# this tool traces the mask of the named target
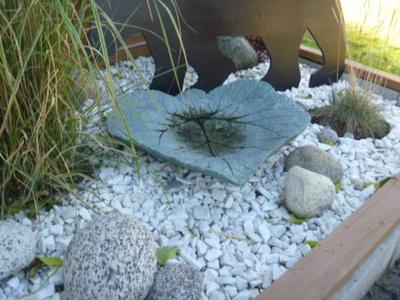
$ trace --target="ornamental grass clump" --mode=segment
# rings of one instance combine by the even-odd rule
[[[371,93],[358,87],[354,84],[352,84],[347,88],[340,91],[332,91],[332,102],[330,106],[315,109],[312,113],[313,121],[322,125],[329,126],[338,133],[339,136],[343,136],[347,133],[350,133],[354,135],[355,139],[374,138],[379,139],[388,134],[390,127],[385,121],[381,114],[379,106],[373,103]]]
[[[86,31],[89,21],[100,19],[98,10],[93,0],[75,0],[70,1],[56,0],[0,0],[0,180],[0,218],[5,216],[11,208],[13,213],[23,208],[41,207],[41,203],[47,203],[53,191],[64,190],[81,175],[82,162],[87,162],[81,149],[87,146],[80,138],[86,116],[80,109],[84,104],[85,94],[93,85],[100,72],[97,64],[92,61],[92,57],[103,58],[109,67],[107,54],[88,45]]]

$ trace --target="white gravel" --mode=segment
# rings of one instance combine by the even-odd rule
[[[94,177],[80,183],[74,194],[60,195],[63,204],[41,214],[40,222],[36,220],[33,225],[40,235],[39,255],[63,257],[73,234],[92,218],[93,213],[105,213],[116,209],[126,214],[133,214],[147,224],[160,246],[179,246],[182,252],[176,259],[187,263],[203,271],[205,276],[204,294],[210,299],[251,299],[277,279],[312,249],[303,243],[307,240],[321,240],[361,205],[376,190],[372,184],[400,172],[400,109],[393,102],[376,95],[375,102],[382,106],[382,113],[393,128],[388,136],[380,140],[367,139],[358,141],[348,138],[339,138],[339,145],[333,146],[319,143],[317,136],[322,127],[318,125],[311,125],[294,141],[264,163],[247,183],[241,187],[229,185],[212,178],[155,159],[151,156],[141,152],[140,178],[128,150],[122,154],[98,149],[96,156],[99,166]],[[297,146],[314,145],[332,154],[340,160],[345,170],[343,190],[339,192],[333,206],[320,217],[311,219],[300,225],[288,223],[292,216],[283,205],[282,197],[284,157]],[[26,299],[62,299],[66,296],[55,287],[62,284],[62,271],[42,270],[32,279],[27,278],[24,271],[0,283],[0,300],[11,299],[31,293]],[[308,109],[328,105],[332,87],[326,86],[310,89],[306,83],[312,71],[309,67],[301,65],[303,80],[299,88],[284,92]],[[113,70],[123,91],[145,87],[125,62]],[[102,107],[98,109],[94,121],[88,125],[87,132],[94,136],[104,131],[104,115],[110,107],[107,101],[103,101]],[[238,77],[259,78],[266,72],[268,65],[263,64],[247,71],[242,71],[230,76],[227,81],[231,81]],[[136,62],[147,78],[151,77],[155,69],[151,58],[140,58]],[[25,225],[33,223],[21,213],[14,218]],[[334,89],[342,89],[347,85],[344,81],[333,86]],[[194,81],[195,74],[188,74],[187,81]]]

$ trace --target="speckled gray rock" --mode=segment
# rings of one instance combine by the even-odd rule
[[[240,70],[249,68],[257,65],[258,61],[258,57],[257,53],[247,40],[246,38],[242,37],[237,37],[221,36],[217,38],[218,44],[221,51],[224,55],[228,57],[234,62],[236,69]]]
[[[290,153],[286,159],[285,164],[285,168],[288,172],[293,166],[299,166],[303,168],[326,176],[330,178],[334,183],[338,183],[342,180],[344,173],[343,168],[339,160],[338,160],[330,154],[314,146],[305,146],[296,149]]]
[[[184,264],[167,264],[166,266],[161,268],[156,275],[155,280],[146,300],[200,300],[202,295],[203,285],[203,275],[199,272]]]
[[[75,235],[68,248],[64,266],[64,282],[67,298],[71,300],[85,300],[89,299],[104,300],[114,299],[129,300],[139,300],[145,298],[153,282],[157,266],[156,257],[156,246],[151,235],[142,222],[135,218],[117,213],[111,213],[105,216],[98,216]]]
[[[37,236],[30,227],[21,224],[14,221],[0,221],[0,280],[1,280],[17,272],[32,263],[36,255]]]
[[[277,93],[268,83],[251,80],[246,80],[242,79],[215,89],[208,93],[197,89],[192,89],[176,97],[157,91],[137,91],[120,98],[119,102],[135,145],[157,157],[197,172],[216,177],[231,183],[239,185],[243,184],[255,173],[257,169],[265,160],[298,135],[306,128],[310,121],[310,116],[289,97]],[[129,135],[120,114],[115,112],[108,117],[108,129],[110,134],[129,143]]]
[[[318,138],[321,143],[332,143],[334,144],[338,142],[339,138],[336,132],[332,129],[328,127],[325,127],[319,132],[318,137]]]
[[[335,187],[331,180],[327,177],[311,171],[295,166],[286,174],[284,188],[284,200],[287,208],[298,217],[305,218],[309,218],[321,215],[324,210],[330,207],[335,199],[336,195]]]

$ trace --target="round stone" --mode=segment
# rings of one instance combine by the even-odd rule
[[[253,66],[257,65],[258,61],[258,57],[257,53],[247,40],[246,38],[242,37],[237,37],[221,36],[217,38],[218,45],[222,53],[233,61],[235,65],[237,70],[241,70],[253,67]]]
[[[96,299],[101,300],[111,299],[140,300],[145,298],[153,282],[157,266],[156,253],[156,246],[151,234],[142,222],[135,218],[117,213],[111,213],[105,216],[98,216],[74,236],[68,248],[64,266],[64,282],[67,298],[71,300],[77,300]]]
[[[332,129],[328,127],[324,127],[320,132],[319,131],[318,138],[321,143],[330,143],[335,144],[338,142],[339,138],[336,132]]]
[[[202,299],[203,281],[203,274],[184,264],[167,264],[166,266],[160,269],[156,275],[154,283],[146,300],[198,300]]]
[[[344,173],[343,168],[339,160],[330,154],[326,152],[321,150],[314,146],[305,146],[296,149],[290,153],[286,159],[285,164],[285,168],[288,172],[293,166],[298,166],[313,172],[315,172],[328,177],[335,183],[339,183],[343,179]]]
[[[325,209],[329,208],[335,199],[336,195],[335,187],[331,180],[327,177],[296,166],[291,168],[285,178],[284,193],[284,198],[286,206],[289,210],[297,216],[303,218],[309,218],[321,215]]]
[[[31,264],[36,255],[37,236],[30,227],[21,224],[14,221],[0,221],[0,280],[1,280],[17,272]]]

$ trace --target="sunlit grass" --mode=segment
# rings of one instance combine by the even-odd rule
[[[361,31],[351,27],[349,27],[347,31],[348,51],[348,57],[355,61],[374,68],[398,75],[400,76],[400,48],[390,44],[385,40],[371,33],[365,31]],[[317,49],[318,47],[311,35],[307,32],[302,43],[305,45]]]

